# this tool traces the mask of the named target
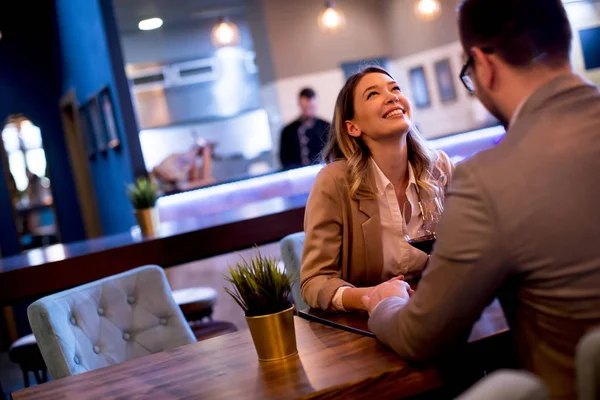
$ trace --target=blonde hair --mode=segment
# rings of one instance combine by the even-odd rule
[[[354,199],[375,197],[374,189],[367,182],[370,173],[369,162],[371,155],[370,151],[361,137],[354,137],[349,135],[346,130],[345,121],[352,120],[355,114],[354,101],[354,93],[357,85],[364,76],[371,73],[381,73],[393,78],[386,70],[378,66],[369,66],[349,77],[344,86],[337,97],[334,114],[327,142],[322,153],[322,158],[325,163],[341,160],[346,160],[350,195]],[[441,196],[448,180],[446,173],[436,166],[440,155],[428,147],[425,140],[420,134],[415,127],[411,127],[407,135],[408,160],[412,165],[419,192],[431,196]],[[443,164],[449,164],[448,160],[444,160]]]

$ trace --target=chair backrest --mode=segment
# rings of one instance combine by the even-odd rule
[[[524,371],[498,370],[482,379],[465,392],[458,397],[457,400],[478,400],[482,399],[489,400],[545,400],[549,398],[548,391],[542,382],[532,374]]]
[[[595,400],[600,398],[600,329],[596,329],[583,336],[578,345],[576,351],[576,368],[578,396],[579,400]]]
[[[60,378],[100,368],[195,342],[195,338],[181,311],[173,299],[171,291],[162,268],[151,265],[138,268],[40,299],[29,306],[28,315],[31,327],[49,371],[54,379]]]
[[[284,237],[280,242],[282,256],[288,276],[293,279],[292,290],[292,295],[297,309],[300,310],[310,308],[302,299],[300,291],[300,276],[302,253],[305,237],[305,232],[300,232]]]

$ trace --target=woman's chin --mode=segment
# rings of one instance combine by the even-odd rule
[[[411,125],[408,121],[402,120],[400,121],[396,121],[398,122],[392,126],[390,130],[392,135],[401,136],[406,134],[410,131],[412,124]]]

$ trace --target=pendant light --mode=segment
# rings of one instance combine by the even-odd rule
[[[417,0],[415,4],[414,10],[418,18],[425,21],[431,21],[437,19],[441,15],[442,9],[441,4],[439,0]]]
[[[221,47],[234,46],[240,43],[240,36],[238,27],[233,23],[226,18],[220,17],[217,23],[213,28],[211,34],[212,43],[216,47]]]
[[[345,18],[343,13],[340,9],[336,7],[335,1],[329,0],[331,1],[325,1],[325,7],[319,15],[318,20],[319,26],[322,31],[329,32],[335,32],[341,30],[345,25]]]

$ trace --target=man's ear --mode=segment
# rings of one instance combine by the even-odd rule
[[[345,123],[346,130],[350,136],[355,137],[357,138],[361,136],[362,132],[358,126],[353,122],[349,120],[348,119]]]
[[[494,85],[497,78],[497,61],[495,55],[482,51],[479,47],[474,47],[470,49],[474,60],[474,73],[476,74],[478,83],[487,89],[491,89]]]

